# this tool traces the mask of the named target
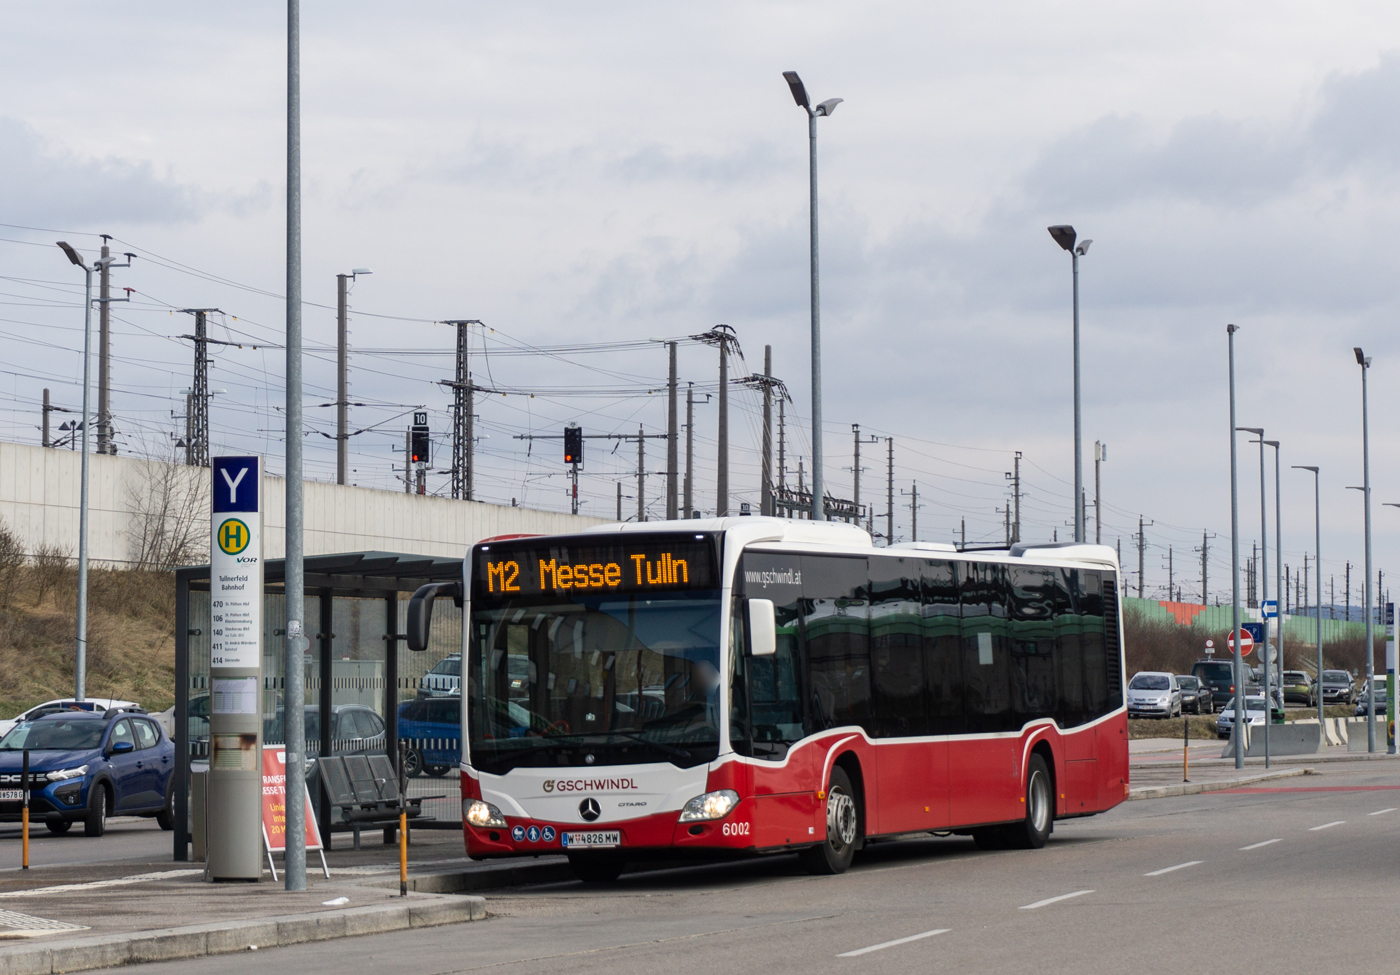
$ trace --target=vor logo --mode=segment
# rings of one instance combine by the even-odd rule
[[[236,555],[242,552],[248,545],[251,539],[251,532],[245,523],[238,519],[232,518],[225,521],[220,527],[218,533],[218,543],[222,552],[229,555]]]
[[[551,793],[554,789],[554,780],[545,780],[542,784],[543,791],[546,793]]]
[[[583,800],[579,805],[579,811],[583,820],[587,822],[592,822],[598,819],[601,814],[601,809],[599,804],[596,799],[590,797]]]

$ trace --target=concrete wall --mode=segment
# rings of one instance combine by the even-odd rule
[[[1147,617],[1194,627],[1209,632],[1229,631],[1232,625],[1232,606],[1211,606],[1170,601],[1126,597],[1122,600],[1125,611],[1138,613]],[[1284,632],[1285,646],[1297,643],[1316,644],[1316,616],[1284,615]],[[1322,621],[1323,643],[1349,639],[1364,639],[1365,622],[1329,619],[1324,616]],[[1241,622],[1260,621],[1259,610],[1241,607]],[[1384,633],[1383,627],[1377,627],[1377,633]]]
[[[485,537],[513,533],[559,533],[580,530],[605,519],[306,481],[304,485],[306,555],[376,550],[446,557],[462,557],[468,546]],[[151,517],[153,497],[189,495],[199,523],[208,525],[208,471],[125,456],[90,456],[90,556],[96,561],[119,565],[131,562],[142,517]],[[59,546],[76,556],[78,540],[81,454],[73,451],[0,442],[0,520],[18,535],[31,555],[42,545]],[[264,557],[279,558],[284,554],[284,479],[271,477],[265,479]],[[197,561],[207,561],[207,529],[197,533],[203,545]]]

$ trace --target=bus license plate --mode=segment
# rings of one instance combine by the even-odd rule
[[[23,797],[22,790],[5,789],[7,790],[0,790],[0,801],[22,801]]]
[[[620,831],[591,831],[589,832],[567,832],[562,835],[562,846],[570,848],[611,848],[620,846]]]

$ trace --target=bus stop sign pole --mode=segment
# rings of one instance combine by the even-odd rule
[[[262,462],[259,456],[217,457],[212,460],[210,598],[210,752],[206,815],[208,877],[215,881],[259,881],[262,875],[262,818],[261,680],[264,582],[261,537]]]

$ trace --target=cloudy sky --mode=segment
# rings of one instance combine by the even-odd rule
[[[1093,441],[1106,441],[1104,538],[1130,554],[1139,514],[1147,520],[1146,591],[1166,595],[1168,545],[1187,596],[1198,595],[1201,532],[1212,531],[1211,597],[1228,584],[1230,507],[1225,323],[1238,323],[1239,420],[1283,441],[1284,561],[1295,568],[1312,549],[1312,480],[1291,463],[1322,466],[1324,577],[1362,559],[1361,458],[1359,371],[1351,347],[1370,353],[1376,566],[1400,565],[1400,478],[1392,426],[1400,400],[1395,286],[1400,250],[1400,17],[1388,3],[1047,3],[375,4],[308,2],[303,7],[303,163],[309,477],[334,478],[333,354],[335,274],[369,266],[351,296],[352,386],[353,481],[393,489],[407,411],[425,407],[445,434],[453,334],[440,320],[475,317],[473,379],[509,393],[480,401],[479,497],[560,509],[568,504],[558,443],[514,440],[577,420],[591,434],[665,430],[663,350],[586,350],[589,344],[693,335],[726,322],[744,348],[732,376],[761,371],[764,344],[791,390],[789,466],[810,458],[806,126],[780,75],[798,69],[815,99],[846,99],[820,127],[826,474],[831,491],[850,496],[852,424],[895,443],[896,536],[910,536],[909,490],[919,484],[919,538],[999,540],[1013,450],[1024,452],[1023,537],[1066,536],[1072,490],[1070,265],[1044,227],[1070,222],[1095,243],[1081,266],[1086,480],[1092,492]],[[36,443],[41,388],[67,407],[80,405],[81,278],[51,243],[64,237],[92,255],[102,232],[139,257],[113,281],[136,292],[114,309],[113,403],[124,451],[167,451],[190,379],[189,306],[220,307],[210,334],[246,345],[215,352],[214,449],[261,450],[280,471],[283,304],[285,13],[280,3],[216,5],[133,2],[77,8],[6,2],[0,124],[0,437]],[[635,445],[591,442],[582,489],[587,513],[611,514],[618,481],[635,515]],[[758,400],[745,390],[733,394],[733,501],[757,501]],[[696,407],[697,504],[713,509],[716,408]],[[1259,538],[1257,450],[1241,438],[1243,547]],[[680,349],[681,376],[705,396],[718,380],[715,351],[691,344]],[[863,448],[864,495],[884,519],[885,440]],[[657,513],[661,478],[648,478],[649,511]],[[573,347],[573,351],[521,356],[522,347]],[[647,469],[664,463],[653,440]]]

